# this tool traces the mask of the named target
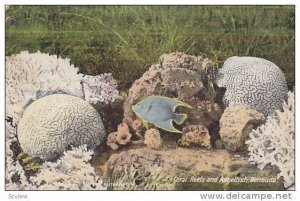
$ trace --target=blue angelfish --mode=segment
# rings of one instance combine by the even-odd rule
[[[179,114],[175,113],[175,109],[179,106],[187,107],[188,108],[193,108],[189,105],[179,100],[161,96],[149,96],[136,104],[132,106],[132,109],[139,118],[141,118],[146,128],[148,129],[148,123],[151,123],[160,128],[169,132],[182,133],[182,132],[173,127],[173,120],[179,125],[183,123],[187,118],[187,114]]]

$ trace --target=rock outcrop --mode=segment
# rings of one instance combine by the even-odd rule
[[[188,115],[189,117],[184,126],[201,124],[208,128],[214,140],[218,134],[218,121],[220,118],[222,111],[214,99],[218,96],[214,88],[212,79],[216,70],[216,69],[210,60],[206,58],[187,55],[179,52],[175,53],[165,54],[159,58],[157,63],[152,65],[147,72],[144,73],[142,77],[135,81],[130,89],[127,97],[124,103],[124,122],[131,126],[134,120],[137,118],[132,111],[131,106],[149,95],[160,95],[172,98],[176,98],[187,103],[194,108],[190,111]]]
[[[180,148],[164,150],[155,150],[147,148],[133,149],[112,155],[102,168],[103,176],[104,180],[110,180],[110,178],[117,178],[121,181],[123,177],[128,177],[128,175],[124,175],[124,170],[129,167],[133,168],[135,172],[133,180],[138,178],[142,180],[147,178],[150,175],[159,175],[159,178],[168,178],[169,186],[168,190],[182,190],[186,189],[191,190],[238,190],[283,190],[282,181],[276,179],[276,175],[272,169],[268,168],[261,170],[257,169],[255,165],[249,164],[247,157],[231,154],[224,150],[217,150],[213,151],[203,150],[196,150]],[[144,181],[138,181],[139,184]]]

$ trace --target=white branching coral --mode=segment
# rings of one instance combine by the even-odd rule
[[[111,102],[118,98],[119,96],[117,89],[116,81],[112,78],[111,74],[106,74],[94,76],[85,76],[82,74],[77,74],[79,69],[70,64],[70,59],[63,59],[53,55],[44,54],[39,52],[35,53],[29,53],[25,51],[18,54],[6,57],[6,101],[7,107],[6,116],[11,117],[15,125],[18,122],[23,112],[27,105],[41,97],[51,94],[64,93],[82,98],[87,97],[86,101],[93,103],[98,102]],[[84,90],[82,85],[86,88]]]
[[[44,163],[40,173],[35,176],[30,178],[30,181],[36,186],[38,190],[107,190],[103,185],[103,181],[95,174],[94,169],[89,162],[92,159],[93,151],[88,150],[86,145],[81,146],[65,152],[63,156],[55,162],[46,162]]]
[[[83,97],[82,88],[80,82],[82,78],[78,73],[78,68],[74,68],[74,66],[70,64],[70,60],[59,58],[53,55],[43,54],[39,52],[37,53],[31,54],[27,52],[22,52],[19,54],[6,57],[6,101],[7,107],[6,115],[13,118],[14,123],[18,122],[26,106],[30,103],[48,94],[60,93],[64,93],[80,97]]]
[[[117,83],[113,78],[111,74],[99,74],[101,75],[94,76],[84,75],[82,82],[85,99],[86,100],[90,103],[104,102],[105,103],[113,102],[117,99],[119,98],[119,93],[117,89]]]
[[[295,124],[294,119],[295,112],[294,97],[294,93],[289,91],[288,94],[288,101],[283,103],[283,112],[277,109],[274,114],[268,117],[265,124],[252,131],[250,134],[250,139],[245,143],[249,145],[248,149],[250,157],[249,161],[256,164],[259,169],[263,169],[267,164],[270,164],[278,167],[279,170],[278,177],[283,177],[284,181],[284,185],[286,188],[290,188],[294,186],[295,180],[295,171],[294,167],[295,157],[295,151],[294,147],[295,139],[295,132],[294,128]]]
[[[103,181],[96,174],[93,168],[89,162],[93,154],[93,151],[87,149],[86,144],[68,151],[64,152],[62,157],[55,162],[45,162],[40,172],[35,176],[30,177],[29,179],[25,176],[25,172],[18,160],[13,157],[13,152],[11,149],[12,144],[17,142],[16,135],[16,128],[13,127],[6,122],[5,126],[6,134],[6,172],[5,176],[6,190],[107,190],[103,185]]]

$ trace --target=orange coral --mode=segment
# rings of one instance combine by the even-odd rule
[[[183,129],[183,133],[182,137],[179,141],[180,144],[182,145],[189,146],[194,145],[198,145],[209,148],[211,147],[209,131],[208,132],[207,128],[202,125],[190,125],[184,128]]]

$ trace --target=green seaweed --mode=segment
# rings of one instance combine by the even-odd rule
[[[161,54],[178,51],[193,55],[202,55],[212,59],[217,66],[221,66],[225,59],[233,55],[262,57],[275,63],[283,70],[290,86],[294,85],[295,57],[295,6],[289,6],[69,6],[10,6],[6,12],[5,37],[6,41],[5,50],[6,56],[25,50],[33,52],[39,50],[43,52],[70,58],[73,63],[80,68],[80,72],[88,74],[112,73],[117,80],[122,90],[127,90],[133,81],[140,77]]]

